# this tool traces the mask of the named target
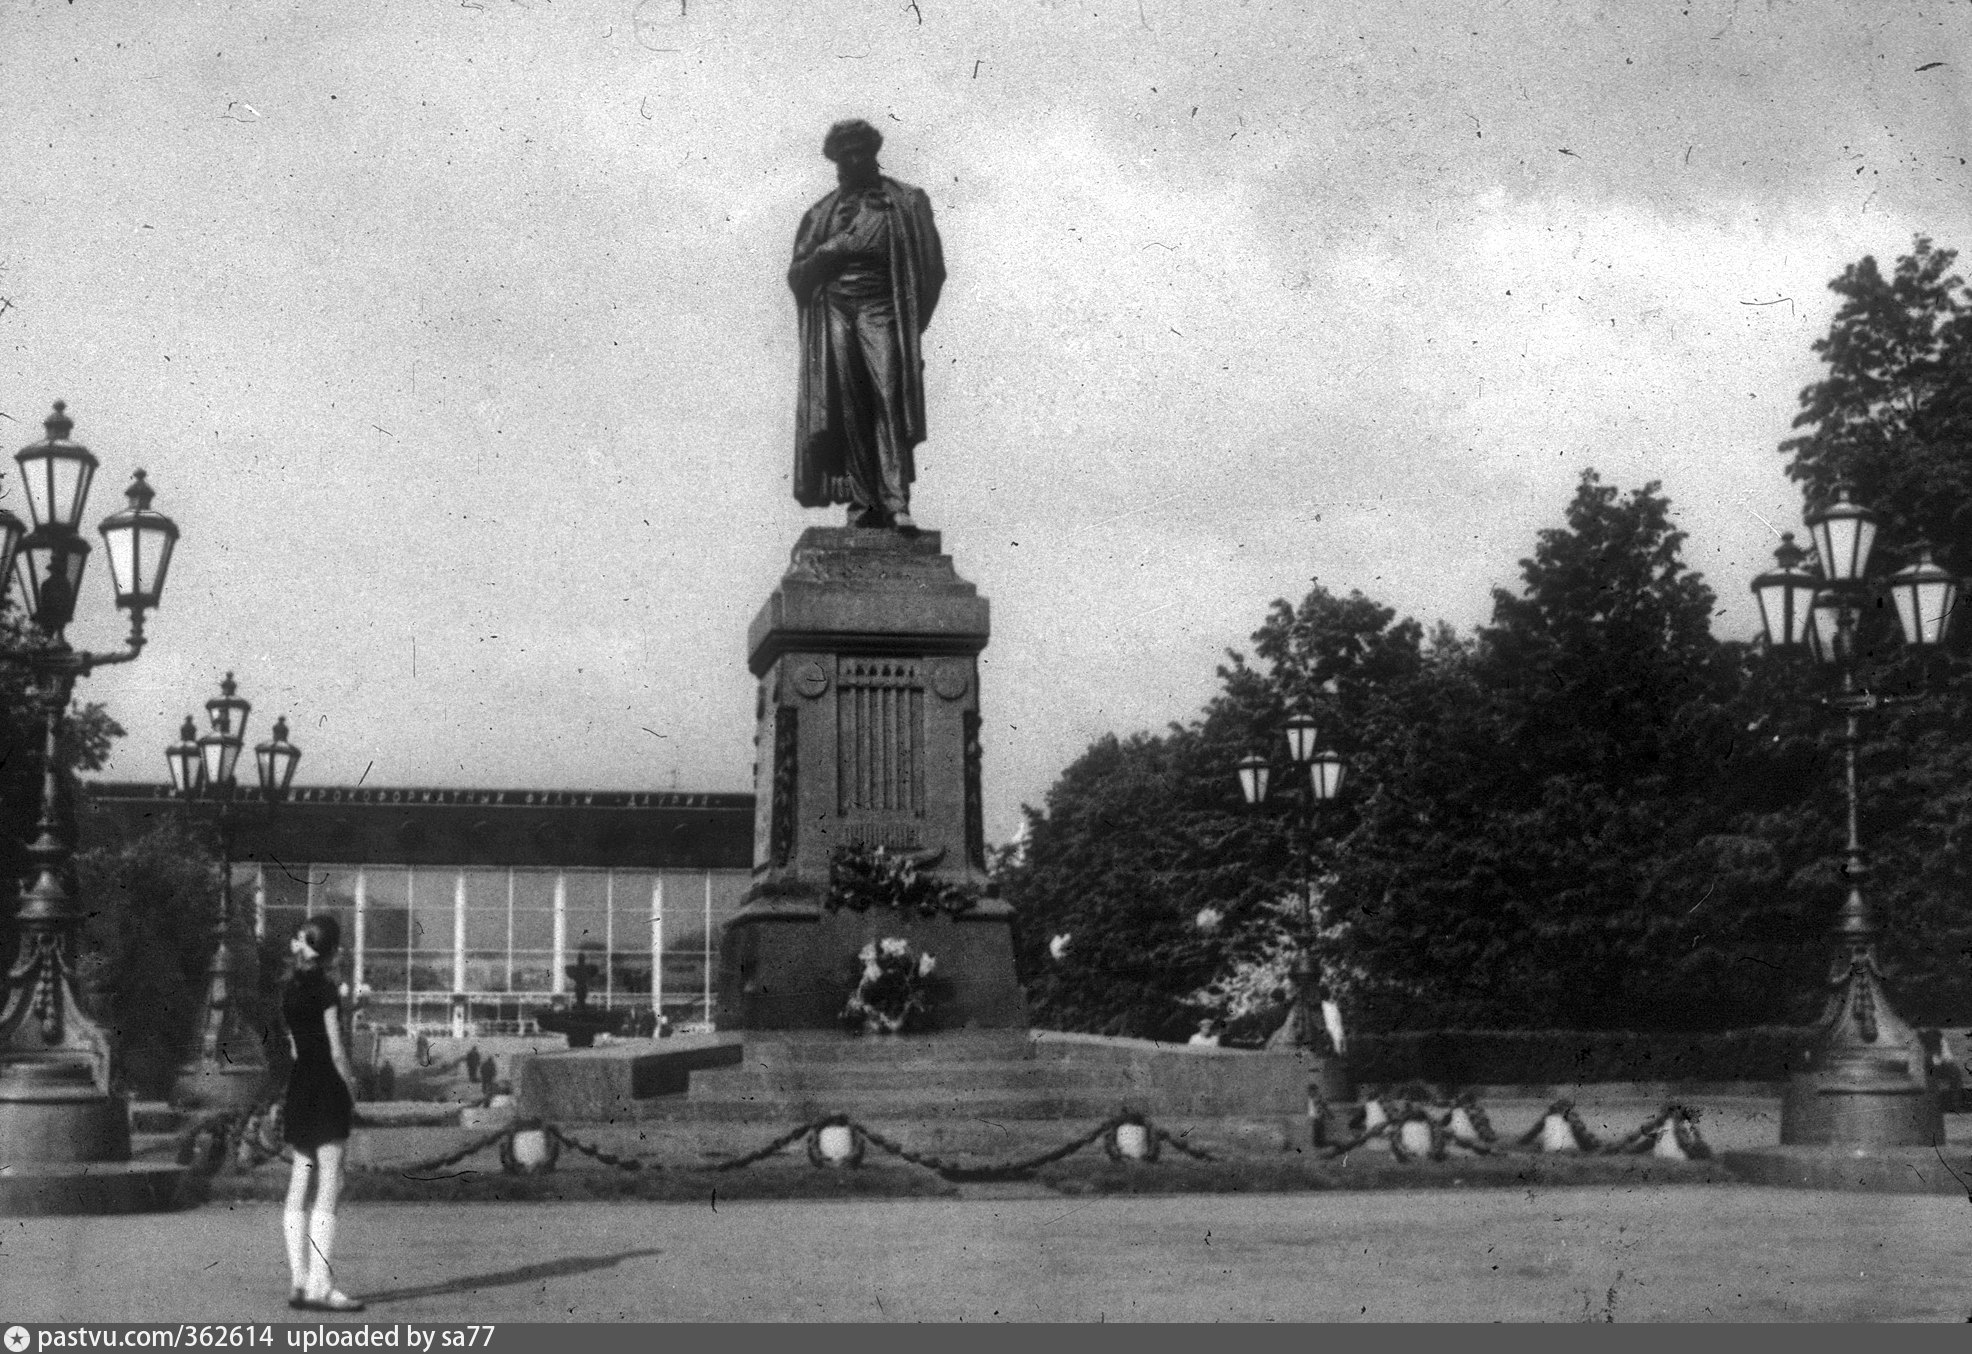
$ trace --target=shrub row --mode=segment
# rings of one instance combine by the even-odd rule
[[[1801,1027],[1771,1026],[1712,1032],[1435,1030],[1356,1035],[1350,1041],[1348,1063],[1359,1084],[1382,1085],[1414,1081],[1447,1085],[1497,1085],[1659,1081],[1719,1082],[1783,1080],[1800,1066],[1815,1031]]]

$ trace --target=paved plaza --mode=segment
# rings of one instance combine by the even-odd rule
[[[1712,1186],[1065,1198],[1007,1185],[940,1200],[349,1206],[337,1245],[338,1279],[381,1321],[887,1321],[1917,1320],[1963,1322],[1972,1314],[1972,1212],[1963,1196],[1850,1194]],[[155,1320],[288,1321],[277,1205],[247,1203],[135,1218],[10,1218],[0,1236],[0,1321]]]

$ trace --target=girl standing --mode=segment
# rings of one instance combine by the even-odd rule
[[[353,1119],[355,1078],[342,1037],[339,993],[327,970],[339,946],[340,926],[333,916],[319,915],[307,919],[290,944],[296,968],[283,993],[282,1010],[294,1056],[285,1099],[284,1137],[295,1153],[284,1215],[284,1231],[292,1282],[289,1307],[302,1310],[359,1312],[365,1305],[334,1288],[330,1264],[346,1147]],[[307,1203],[311,1181],[314,1186],[313,1208]]]

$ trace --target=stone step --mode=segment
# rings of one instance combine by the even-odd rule
[[[954,1089],[1046,1092],[1082,1089],[1118,1093],[1135,1085],[1126,1068],[1072,1068],[1049,1062],[851,1066],[847,1065],[761,1066],[693,1073],[689,1094],[696,1099],[765,1094],[809,1096]]]
[[[130,1122],[133,1134],[171,1134],[191,1123],[191,1114],[184,1110],[174,1108],[162,1101],[132,1101],[129,1105]]]
[[[1012,1091],[914,1089],[832,1094],[761,1095],[757,1098],[692,1096],[639,1102],[638,1115],[653,1121],[686,1120],[737,1122],[774,1121],[788,1125],[839,1112],[864,1121],[909,1121],[951,1119],[1103,1119],[1126,1107],[1151,1115],[1163,1108],[1152,1099],[1120,1091],[1080,1090]]]
[[[133,1132],[131,1142],[132,1158],[138,1160],[176,1160],[179,1134],[172,1132]]]
[[[851,1035],[833,1031],[795,1031],[745,1034],[748,1062],[780,1063],[917,1064],[926,1062],[1025,1061],[1035,1059],[1036,1044],[1025,1030],[966,1030],[927,1036]]]

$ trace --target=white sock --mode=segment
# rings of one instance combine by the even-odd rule
[[[308,1240],[310,1252],[309,1278],[306,1288],[307,1296],[318,1300],[333,1292],[333,1278],[330,1263],[336,1227],[336,1216],[334,1212],[317,1209],[309,1215]]]
[[[297,1207],[289,1206],[284,1210],[283,1227],[288,1259],[290,1266],[292,1288],[305,1289],[309,1270],[308,1259],[308,1223],[309,1211],[305,1206]]]

